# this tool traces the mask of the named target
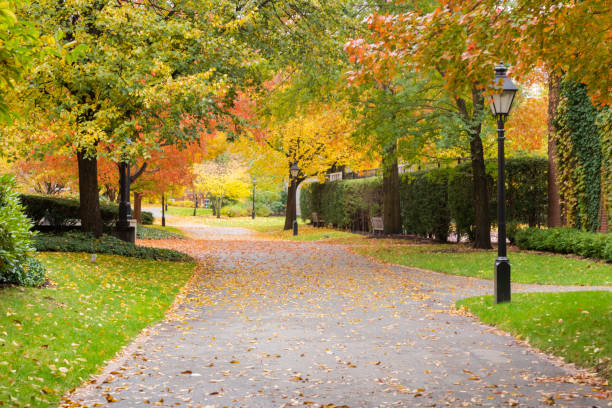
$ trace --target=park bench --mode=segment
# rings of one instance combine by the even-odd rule
[[[324,226],[324,220],[323,220],[318,217],[318,213],[314,212],[313,212],[311,217],[312,223],[313,226],[317,227]]]
[[[383,219],[382,217],[371,217],[372,231],[375,235],[378,231],[382,234],[384,232],[384,228]]]

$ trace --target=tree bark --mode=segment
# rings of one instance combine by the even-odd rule
[[[491,225],[489,215],[489,196],[484,157],[484,151],[481,136],[482,121],[481,117],[484,106],[484,100],[481,92],[475,85],[472,89],[472,101],[473,111],[472,115],[469,114],[465,100],[461,98],[456,99],[457,106],[461,114],[463,115],[467,125],[467,130],[470,141],[470,151],[472,166],[474,194],[474,237],[473,248],[488,249],[492,248],[490,231]]]
[[[136,192],[134,192],[134,211],[133,215],[139,224],[142,224],[142,200],[143,196],[142,193]]]
[[[81,220],[81,231],[93,233],[97,237],[102,236],[103,225],[100,211],[99,194],[97,172],[97,159],[95,156],[89,157],[84,150],[79,150],[77,154],[79,181],[79,185],[80,207],[79,212]]]
[[[402,232],[401,212],[400,205],[399,182],[398,161],[396,151],[396,145],[394,142],[392,147],[387,149],[383,153],[383,219],[384,233],[389,234],[398,234]]]
[[[297,183],[291,182],[288,188],[287,205],[286,204],[285,219],[284,230],[291,230],[293,227],[293,222],[295,214],[295,207],[297,187],[298,185]]]
[[[556,131],[554,123],[554,119],[559,104],[560,94],[561,75],[552,71],[549,74],[548,84],[549,88],[548,103],[548,196],[548,202],[547,223],[548,227],[558,227],[562,225],[561,218],[560,195],[558,181],[558,173],[556,135]]]

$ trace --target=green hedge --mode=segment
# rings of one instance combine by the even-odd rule
[[[21,194],[20,200],[24,207],[26,215],[32,220],[34,224],[38,224],[44,217],[53,225],[75,225],[80,218],[79,211],[79,201],[74,199],[37,195],[33,195]],[[108,225],[114,223],[118,217],[118,205],[100,203],[100,209],[103,222]],[[149,225],[153,224],[154,219],[152,213],[144,211],[142,213],[142,224]]]
[[[406,233],[435,238],[441,241],[446,241],[450,231],[451,216],[448,198],[448,182],[449,172],[445,169],[434,170],[403,174],[400,180],[400,189],[401,211],[403,228]]]
[[[0,283],[16,284],[26,286],[41,286],[45,281],[45,270],[41,263],[31,256],[35,249],[32,241],[34,234],[31,230],[32,224],[23,212],[23,208],[18,199],[18,194],[14,191],[15,185],[14,177],[4,174],[0,179]]]
[[[582,231],[570,228],[554,228],[548,229],[528,228],[516,232],[516,243],[521,249],[525,249],[545,251],[568,254],[575,254],[591,258],[603,259],[608,262],[612,262],[612,235]]]
[[[340,228],[349,228],[353,230],[369,230],[369,217],[374,216],[382,212],[382,179],[377,177],[370,178],[329,182],[324,184],[314,183],[304,185],[301,190],[300,205],[303,220],[310,219],[312,212],[317,212],[326,224],[331,224]]]
[[[436,238],[444,242],[450,233],[452,221],[458,233],[472,238],[474,225],[473,186],[471,164],[469,163],[450,168],[438,169],[403,174],[400,179],[400,194],[403,228],[407,233]],[[314,183],[305,185],[302,190],[300,201],[303,219],[311,218],[311,212],[317,212],[320,218],[338,227],[367,231],[370,229],[369,222],[362,222],[365,217],[382,215],[382,181],[379,177],[365,179],[336,181],[323,184]],[[534,226],[541,225],[546,220],[547,202],[547,160],[538,158],[515,158],[506,161],[506,191],[507,221]],[[486,168],[489,182],[490,214],[491,220],[496,221],[496,185],[497,165],[495,161],[488,161]]]
[[[102,254],[111,254],[144,259],[168,261],[193,261],[189,255],[177,251],[166,249],[138,246],[134,244],[123,241],[108,235],[104,235],[98,239],[89,233],[75,232],[69,232],[61,235],[49,234],[39,234],[34,239],[34,243],[38,251],[61,252],[82,252]]]

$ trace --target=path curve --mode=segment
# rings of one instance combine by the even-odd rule
[[[490,406],[545,406],[554,401],[558,406],[607,406],[609,401],[600,399],[607,390],[598,389],[590,375],[535,351],[519,341],[452,309],[456,298],[491,292],[491,281],[432,273],[394,265],[381,265],[340,245],[265,240],[249,232],[196,226],[187,229],[196,240],[163,243],[189,252],[204,265],[190,282],[179,303],[167,320],[156,326],[116,364],[103,383],[92,384],[76,391],[65,406],[92,406],[112,401],[114,407],[160,406],[213,407],[335,407]],[[515,291],[555,289],[536,285],[516,285]]]

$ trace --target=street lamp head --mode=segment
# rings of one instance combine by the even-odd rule
[[[511,79],[506,75],[507,71],[507,67],[502,63],[501,63],[495,67],[495,80],[490,86],[495,90],[489,101],[489,105],[494,116],[497,120],[505,121],[511,109],[515,95],[518,89]]]
[[[256,182],[256,178],[254,175],[252,178],[252,183],[255,184]]]
[[[297,164],[297,162],[295,162],[291,165],[290,169],[290,173],[292,178],[296,179],[298,175],[300,170]]]

